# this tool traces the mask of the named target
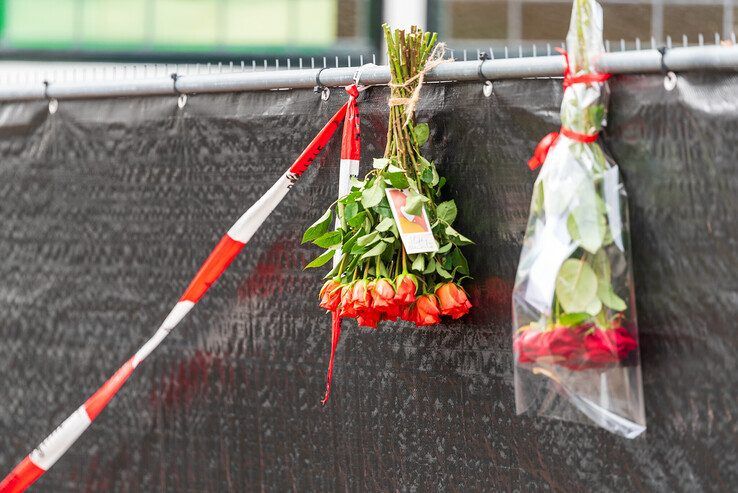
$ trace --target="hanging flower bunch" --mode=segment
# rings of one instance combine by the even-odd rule
[[[472,242],[452,227],[458,209],[453,200],[441,201],[441,192],[446,180],[439,175],[434,163],[423,157],[420,150],[430,136],[427,123],[415,124],[414,109],[426,71],[442,62],[443,50],[436,47],[436,34],[417,29],[391,31],[385,24],[384,31],[387,44],[392,79],[387,142],[383,158],[374,159],[372,168],[363,179],[352,179],[349,193],[338,200],[304,233],[303,243],[310,242],[327,250],[306,266],[312,268],[322,266],[337,257],[334,267],[326,276],[327,280],[320,291],[320,306],[340,317],[357,319],[359,325],[375,328],[380,321],[402,319],[420,326],[436,325],[444,315],[456,319],[466,314],[472,306],[460,282],[469,275],[469,267],[460,247]],[[334,216],[339,220],[337,229],[331,229]]]

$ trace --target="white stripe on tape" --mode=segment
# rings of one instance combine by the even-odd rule
[[[155,334],[136,352],[132,360],[132,365],[135,369],[140,362],[144,360],[162,341],[169,333],[186,315],[193,307],[194,303],[190,301],[179,301],[171,311]]]
[[[256,202],[244,213],[228,231],[228,235],[233,239],[242,243],[246,244],[261,225],[285,196],[298,176],[288,171]]]
[[[60,458],[91,423],[84,406],[81,406],[58,427],[30,454],[29,458],[35,465],[44,470],[48,470]]]
[[[339,198],[344,196],[349,193],[350,187],[350,176],[357,177],[359,170],[359,160],[347,159],[340,159],[339,178],[339,187],[338,194]]]
[[[160,326],[161,329],[165,329],[171,331],[187,314],[191,310],[195,303],[187,300],[183,300],[176,303],[176,304]]]

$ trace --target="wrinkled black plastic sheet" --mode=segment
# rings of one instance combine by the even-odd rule
[[[498,490],[619,491],[730,490],[738,483],[737,330],[738,308],[738,177],[738,76],[697,74],[681,77],[676,91],[665,92],[661,76],[616,77],[612,83],[611,115],[604,142],[623,170],[629,191],[648,430],[631,442],[593,427],[514,414],[510,329],[510,297],[534,176],[524,164],[538,139],[557,127],[561,82],[549,80],[495,82],[493,96],[484,98],[481,83],[428,85],[418,114],[433,129],[427,151],[450,181],[445,192],[459,204],[459,229],[477,242],[466,250],[475,279],[468,285],[475,308],[469,317],[449,325],[419,331],[397,323],[375,331],[348,324],[338,353],[333,396],[326,408],[319,406],[329,348],[329,319],[316,305],[321,273],[301,269],[318,251],[298,244],[301,233],[335,197],[340,143],[332,143],[185,322],[140,368],[95,424],[37,485],[36,491],[163,491]],[[346,97],[336,89],[327,103],[309,90],[191,96],[181,111],[174,97],[60,102],[58,114],[48,115],[45,101],[2,105],[0,111],[0,473],[4,475],[109,376],[154,331],[220,236],[277,178]],[[363,169],[384,150],[387,89],[371,88],[362,99]]]

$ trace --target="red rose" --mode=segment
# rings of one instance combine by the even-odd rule
[[[597,329],[585,338],[585,347],[586,349],[585,358],[590,367],[600,366],[619,362],[627,357],[631,351],[637,348],[637,343],[634,337],[623,327],[617,327],[612,329]]]
[[[584,344],[585,352],[584,357],[585,367],[593,368],[599,366],[605,366],[611,363],[616,363],[619,359],[617,349],[608,335],[606,330],[596,329],[591,333],[584,337]]]
[[[366,309],[361,312],[356,318],[357,318],[358,325],[367,327],[376,328],[380,320],[381,316],[380,312],[372,309]]]
[[[408,316],[411,322],[412,321],[418,326],[425,326],[438,324],[440,321],[440,310],[437,297],[434,295],[426,294],[417,298],[416,302],[409,307]]]
[[[383,313],[388,311],[394,304],[395,290],[391,283],[386,279],[383,278],[369,283],[369,290],[371,294],[374,308]]]
[[[513,347],[518,356],[518,363],[532,363],[536,361],[539,349],[540,333],[539,331],[530,329],[524,329],[517,334],[513,342]]]
[[[578,331],[572,329],[567,327],[558,327],[547,333],[548,336],[545,341],[545,347],[541,349],[547,354],[555,357],[559,361],[565,361],[569,360],[582,350],[582,339]]]
[[[395,284],[397,288],[395,296],[395,302],[397,305],[404,306],[412,303],[416,300],[417,282],[415,278],[412,274],[400,274],[395,280]]]
[[[466,293],[461,287],[454,283],[450,282],[441,285],[436,291],[436,296],[439,298],[441,314],[450,316],[454,319],[457,319],[468,313],[472,305],[468,300]]]
[[[321,298],[320,306],[329,311],[333,311],[337,308],[341,301],[342,284],[333,279],[326,282],[323,286],[320,292],[320,300]]]
[[[623,327],[618,327],[609,331],[608,330],[610,336],[617,351],[619,359],[622,360],[626,358],[629,354],[632,351],[638,347],[638,343],[628,330]]]
[[[363,279],[345,286],[342,290],[341,305],[341,309],[340,313],[341,317],[354,318],[359,315],[360,311],[368,307],[369,299],[367,289],[367,282]]]

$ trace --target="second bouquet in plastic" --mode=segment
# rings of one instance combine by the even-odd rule
[[[601,7],[593,0],[575,0],[567,40],[568,50],[561,115],[561,130],[542,139],[528,165],[533,169],[542,166],[534,187],[530,213],[513,294],[513,337],[517,412],[531,411],[541,415],[598,425],[614,433],[633,439],[645,430],[645,421],[631,260],[627,200],[618,167],[602,150],[596,139],[605,121],[608,94],[607,75],[596,73],[592,60],[603,51]]]

